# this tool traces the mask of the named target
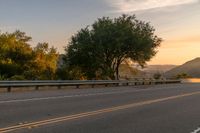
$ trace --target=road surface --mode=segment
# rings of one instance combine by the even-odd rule
[[[49,91],[22,92],[20,93],[0,93],[0,133],[200,133],[200,84],[171,84],[169,85],[136,86],[90,89],[84,89]]]

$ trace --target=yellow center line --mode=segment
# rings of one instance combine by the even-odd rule
[[[32,122],[24,124],[13,126],[8,127],[4,128],[0,128],[0,133],[7,133],[13,131],[19,130],[21,129],[25,129],[31,127],[37,127],[46,125],[55,123],[67,121],[81,118],[86,117],[97,115],[105,113],[107,113],[122,110],[135,107],[147,105],[160,102],[176,99],[190,96],[200,94],[200,91],[196,91],[198,92],[187,93],[174,96],[172,96],[164,98],[157,99],[144,101],[142,102],[135,103],[119,106],[103,109],[89,112],[81,113],[67,116],[61,117],[50,119],[40,121]]]

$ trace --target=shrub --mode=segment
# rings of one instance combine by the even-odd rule
[[[1,75],[0,76],[0,80],[5,80],[5,77]]]
[[[161,79],[162,75],[160,73],[156,73],[153,75],[154,79]]]
[[[25,77],[22,75],[15,75],[11,77],[10,80],[25,80]]]

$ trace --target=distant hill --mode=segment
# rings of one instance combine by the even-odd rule
[[[147,66],[143,69],[141,70],[147,73],[159,73],[157,72],[161,73],[164,73],[178,66],[175,65],[149,65]]]
[[[154,74],[159,73],[163,74],[164,73],[176,67],[176,65],[149,65],[144,68],[142,68],[137,65],[132,65],[130,66],[126,64],[121,64],[119,69],[120,73],[120,77],[124,79],[125,77],[132,78],[149,78],[153,77]]]
[[[180,66],[177,67],[165,73],[165,76],[169,78],[172,77],[176,76],[178,74],[185,73],[190,76],[194,78],[200,78],[200,58],[196,58],[196,59],[189,61]]]
[[[134,67],[130,66],[126,64],[121,64],[119,68],[119,74],[121,79],[132,78],[144,77],[144,75],[145,73],[141,71]]]

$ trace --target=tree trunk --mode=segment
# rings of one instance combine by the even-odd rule
[[[119,70],[120,62],[118,62],[116,68],[116,80],[119,80]]]
[[[119,80],[119,68],[116,68],[116,80]]]

